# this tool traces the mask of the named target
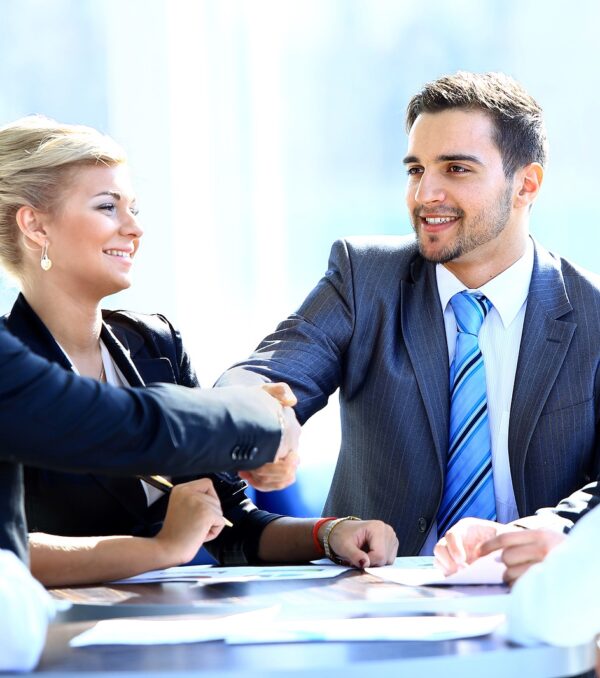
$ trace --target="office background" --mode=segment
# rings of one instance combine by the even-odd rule
[[[62,121],[92,125],[116,138],[129,153],[145,232],[136,262],[134,288],[107,300],[106,307],[164,312],[181,330],[203,384],[208,386],[231,363],[244,357],[279,320],[295,309],[325,270],[331,241],[344,235],[411,232],[404,204],[404,106],[423,82],[459,69],[504,71],[519,79],[544,107],[550,140],[550,162],[542,194],[533,214],[533,233],[548,247],[592,270],[600,271],[600,221],[593,204],[600,182],[598,120],[600,93],[595,65],[600,61],[600,42],[596,36],[600,7],[594,0],[569,5],[557,0],[431,0],[427,4],[395,0],[0,0],[0,125],[28,113],[43,113]],[[305,427],[299,487],[295,491],[298,513],[319,513],[335,460],[339,438],[335,401]],[[7,312],[17,292],[7,279],[0,280],[0,312]]]

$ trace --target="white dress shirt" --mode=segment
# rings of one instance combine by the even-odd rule
[[[33,578],[25,565],[10,551],[0,550],[0,671],[30,671],[36,666],[45,643],[48,622],[54,615],[54,604],[44,588]]]
[[[533,240],[528,239],[525,254],[510,267],[484,285],[470,292],[479,291],[487,297],[493,305],[483,323],[479,335],[479,343],[485,366],[488,411],[497,520],[503,524],[518,518],[508,456],[508,434],[511,403],[527,300],[534,260]],[[463,283],[443,265],[437,264],[436,269],[437,286],[443,312],[448,349],[449,367],[454,358],[457,330],[456,321],[450,300],[454,294],[467,289]],[[437,530],[433,527],[420,555],[430,555],[437,540]]]
[[[564,542],[551,551],[544,561],[531,567],[514,585],[509,598],[508,632],[510,639],[523,644],[542,641],[550,644],[565,646],[582,644],[593,639],[600,631],[600,578],[597,565],[600,561],[600,507],[597,507],[579,520]]]

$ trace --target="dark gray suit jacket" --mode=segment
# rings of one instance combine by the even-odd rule
[[[220,379],[219,385],[253,381],[250,370],[264,379],[287,381],[299,398],[297,413],[301,423],[324,406],[336,387],[340,389],[342,440],[340,454],[324,513],[328,515],[356,514],[366,519],[378,518],[391,524],[399,534],[400,555],[417,555],[436,516],[442,495],[448,441],[449,403],[448,352],[434,265],[423,260],[412,237],[342,239],[333,245],[327,272],[299,309],[267,337],[248,360],[235,366]],[[537,244],[515,381],[509,430],[510,466],[519,515],[529,515],[542,506],[551,506],[597,476],[600,465],[597,434],[600,385],[600,280],[555,256]]]

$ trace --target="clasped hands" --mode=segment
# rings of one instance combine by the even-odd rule
[[[263,491],[269,491],[283,489],[295,481],[297,468],[300,460],[297,452],[301,428],[296,418],[293,406],[297,403],[297,399],[288,385],[284,383],[266,383],[259,387],[260,390],[269,394],[273,400],[272,406],[277,407],[282,427],[282,436],[274,461],[252,470],[239,471],[238,475],[256,489]]]
[[[478,559],[500,549],[502,562],[507,566],[504,575],[504,582],[511,585],[534,564],[543,560],[550,551],[565,539],[565,534],[543,529],[527,529],[511,524],[505,525],[491,521],[475,518],[465,518],[456,523],[438,542],[434,549],[435,560],[447,576]]]

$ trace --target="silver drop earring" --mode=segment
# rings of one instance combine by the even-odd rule
[[[52,262],[48,256],[48,241],[45,241],[42,249],[42,253],[40,263],[41,268],[45,271],[49,271],[52,266]]]

